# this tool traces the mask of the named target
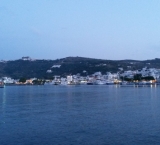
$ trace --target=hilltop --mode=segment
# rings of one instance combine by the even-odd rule
[[[41,60],[31,59],[28,57],[23,57],[22,59],[9,61],[0,61],[0,77],[6,76],[14,78],[19,78],[23,77],[28,78],[34,77],[41,78],[50,78],[54,76],[55,75],[65,76],[67,75],[80,73],[82,75],[87,75],[92,74],[95,72],[100,71],[104,74],[107,72],[117,72],[129,70],[133,70],[142,69],[143,67],[154,68],[160,68],[160,59],[156,58],[156,59],[140,61],[141,60],[112,60],[96,59],[92,58],[76,57],[69,57],[53,60],[44,60],[46,59]]]

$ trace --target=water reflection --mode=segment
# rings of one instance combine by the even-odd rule
[[[4,86],[3,90],[2,101],[2,108],[3,112],[4,112],[6,104],[6,88]]]
[[[2,98],[2,109],[3,113],[1,115],[3,121],[5,118],[6,124],[1,123],[1,128],[0,133],[2,140],[0,140],[0,144],[11,144],[15,145],[20,144],[83,144],[151,144],[160,141],[160,136],[159,132],[160,124],[160,97],[157,95],[160,94],[160,87],[156,86],[140,87],[123,87],[116,85],[118,86],[40,86],[8,87],[1,90]]]

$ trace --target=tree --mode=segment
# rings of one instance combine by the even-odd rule
[[[26,82],[26,78],[21,78],[20,77],[19,82],[24,83]]]
[[[137,74],[135,75],[134,76],[134,80],[139,80],[139,82],[142,78],[142,74]]]

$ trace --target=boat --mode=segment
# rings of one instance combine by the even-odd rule
[[[0,88],[4,88],[4,82],[2,81],[0,81]]]
[[[106,81],[97,79],[94,83],[96,85],[105,85],[106,83]]]
[[[120,84],[122,86],[134,86],[137,85],[133,82],[122,81]]]
[[[65,86],[68,85],[67,81],[63,80],[65,81],[61,81],[60,84],[60,85],[64,86],[63,85]]]
[[[60,85],[60,82],[56,81],[55,81],[53,85]]]
[[[140,81],[138,84],[138,86],[146,86],[146,81]]]
[[[87,83],[87,85],[93,85],[95,83],[91,80],[90,79]]]
[[[107,80],[106,83],[106,85],[114,85],[114,81],[110,80]]]

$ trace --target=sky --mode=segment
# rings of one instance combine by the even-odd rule
[[[95,58],[115,60],[128,59],[144,60],[149,59],[160,58],[160,0],[13,0],[0,0],[0,59],[7,60],[12,60],[21,58],[23,56],[29,56],[36,59],[53,59],[62,58],[70,56],[74,56]]]

